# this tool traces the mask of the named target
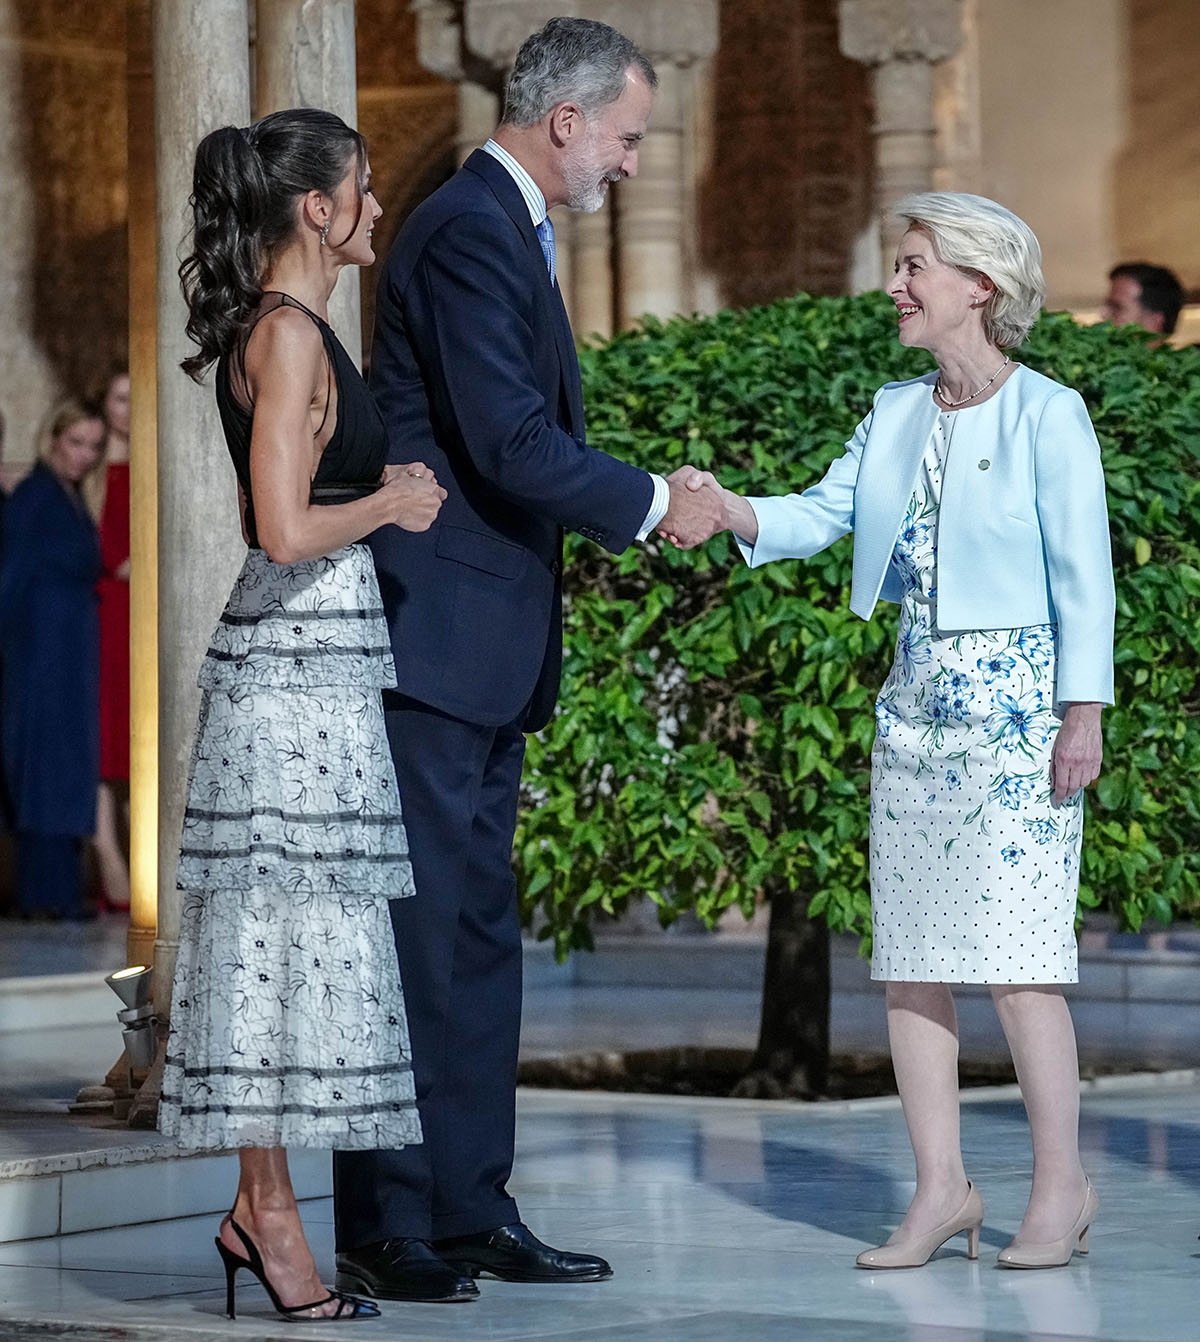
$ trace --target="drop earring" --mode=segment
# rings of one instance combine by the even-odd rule
[[[320,231],[320,245],[324,247],[327,243],[327,239],[330,227],[330,222],[328,219],[322,227]]]

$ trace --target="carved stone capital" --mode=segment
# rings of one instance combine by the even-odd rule
[[[510,67],[522,42],[551,18],[562,15],[585,17],[605,22],[629,37],[652,59],[686,65],[714,54],[718,42],[719,20],[717,0],[465,0],[465,41],[470,50],[504,68]]]
[[[878,65],[897,60],[920,60],[933,64],[946,60],[957,51],[961,40],[961,0],[839,0],[839,40],[842,54],[868,65]]]
[[[451,0],[411,0],[411,9],[416,19],[418,59],[425,68],[446,79],[459,80],[465,76],[460,18],[462,5]]]

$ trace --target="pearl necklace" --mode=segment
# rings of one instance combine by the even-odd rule
[[[1011,356],[1006,356],[1003,362],[993,375],[976,390],[967,396],[957,401],[951,401],[942,388],[940,373],[935,386],[935,393],[946,407],[950,409],[955,409],[978,397],[991,386],[1011,361]]]

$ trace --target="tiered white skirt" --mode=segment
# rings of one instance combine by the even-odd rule
[[[390,1149],[420,1140],[407,1023],[387,901],[413,894],[412,874],[379,691],[394,684],[394,668],[370,553],[356,544],[319,560],[280,566],[251,549],[213,637],[199,676],[203,697],[193,753],[178,872],[182,916],[159,1127],[186,1148],[292,1146]]]

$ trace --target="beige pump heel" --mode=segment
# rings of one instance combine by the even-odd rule
[[[856,1267],[872,1269],[897,1269],[923,1266],[946,1241],[960,1233],[967,1234],[967,1257],[972,1260],[977,1259],[984,1212],[983,1201],[975,1185],[968,1180],[968,1193],[963,1205],[956,1214],[925,1234],[908,1240],[900,1244],[886,1244],[860,1253],[856,1259]]]
[[[998,1255],[998,1265],[1018,1269],[1050,1268],[1069,1265],[1075,1250],[1084,1255],[1088,1253],[1088,1230],[1099,1209],[1099,1199],[1088,1179],[1083,1207],[1073,1226],[1062,1239],[1048,1243],[1024,1244],[1015,1238]]]

